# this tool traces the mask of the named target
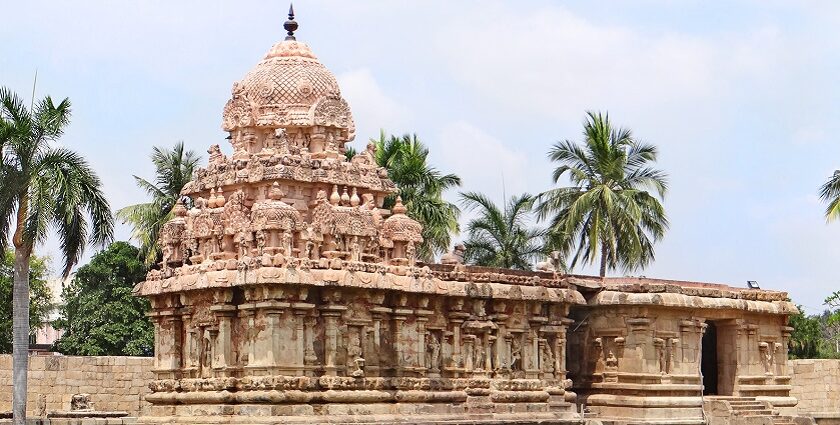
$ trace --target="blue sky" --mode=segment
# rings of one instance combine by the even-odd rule
[[[544,154],[559,139],[579,140],[584,110],[609,111],[614,122],[632,128],[636,136],[661,148],[659,166],[670,174],[671,187],[666,202],[672,229],[657,247],[657,261],[639,275],[744,285],[745,280],[757,280],[765,288],[786,290],[811,313],[822,309],[822,299],[840,286],[836,268],[840,258],[840,223],[826,225],[816,193],[820,184],[840,165],[840,144],[832,135],[840,134],[840,36],[840,6],[833,2],[753,1],[714,2],[702,1],[521,1],[391,1],[361,2],[305,0],[295,4],[300,24],[298,35],[337,76],[357,122],[357,148],[382,128],[394,133],[415,132],[431,147],[434,166],[463,177],[465,190],[483,191],[501,202],[503,193],[539,192],[549,187],[551,166]],[[147,157],[153,145],[171,145],[179,139],[203,154],[211,143],[226,144],[220,126],[221,111],[231,88],[283,34],[282,25],[289,4],[276,2],[106,2],[7,1],[1,6],[6,18],[0,30],[0,83],[29,98],[35,69],[39,70],[36,96],[70,97],[74,106],[73,123],[61,143],[84,154],[100,174],[114,208],[143,200],[130,175],[152,176]],[[128,238],[128,228],[119,227],[118,238]],[[50,241],[41,252],[54,253],[55,245]]]

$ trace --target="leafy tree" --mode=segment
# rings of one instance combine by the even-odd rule
[[[444,200],[442,196],[445,191],[461,185],[461,179],[455,174],[444,174],[429,165],[427,161],[430,150],[417,138],[417,134],[386,137],[383,130],[378,140],[370,139],[376,146],[375,158],[378,165],[387,169],[389,177],[396,185],[409,215],[423,225],[423,243],[418,250],[418,255],[425,260],[430,260],[436,255],[447,251],[451,241],[451,235],[459,233],[458,219],[460,212],[457,206]],[[394,206],[395,196],[386,199],[385,208]]]
[[[52,302],[52,295],[46,281],[48,270],[46,258],[31,256],[30,264],[29,286],[30,290],[29,309],[29,323],[43,323],[53,307]],[[0,353],[9,354],[12,350],[12,299],[14,266],[14,253],[7,249],[0,261]],[[34,328],[29,334],[34,336]]]
[[[825,299],[824,304],[830,307],[830,309],[825,311],[822,318],[824,335],[829,348],[835,357],[836,356],[840,355],[840,291],[836,291]]]
[[[461,194],[461,203],[467,211],[477,211],[478,217],[468,222],[464,258],[467,263],[484,266],[530,270],[534,260],[544,253],[543,242],[545,231],[528,227],[527,223],[534,203],[534,198],[527,194],[511,197],[502,210],[483,194],[472,192]]]
[[[0,179],[3,183],[3,189],[0,193],[0,251],[5,252],[10,231],[14,248],[13,317],[13,394],[12,411],[15,425],[24,425],[26,421],[26,404],[28,357],[30,278],[30,261],[35,247],[46,239],[49,232],[54,231],[58,236],[64,263],[63,273],[65,277],[82,255],[87,242],[103,245],[112,238],[113,220],[109,205],[101,189],[101,181],[82,156],[69,149],[57,147],[52,143],[61,137],[70,120],[70,101],[66,98],[57,104],[48,96],[26,108],[21,98],[6,88],[0,88]]]
[[[537,209],[540,219],[550,217],[551,238],[556,248],[566,253],[575,251],[570,266],[574,267],[578,261],[592,264],[600,254],[600,276],[605,276],[608,269],[613,270],[620,268],[628,271],[646,266],[654,257],[654,243],[662,238],[669,224],[659,199],[664,199],[667,188],[667,175],[650,164],[656,160],[657,150],[655,146],[639,142],[628,129],[613,127],[608,116],[588,111],[584,129],[584,141],[580,144],[567,140],[556,143],[549,152],[550,160],[558,164],[553,173],[553,182],[558,183],[566,176],[572,185],[551,189],[539,195]]]
[[[56,344],[57,350],[68,355],[119,355],[152,356],[154,336],[152,325],[145,315],[150,309],[148,300],[132,296],[133,287],[145,278],[146,267],[140,259],[138,249],[126,242],[115,242],[94,256],[89,263],[79,268],[71,284],[64,289],[63,296],[65,303],[60,312],[60,318],[56,323],[56,327],[64,330],[64,334]]]
[[[790,317],[789,324],[793,329],[789,342],[789,358],[796,359],[819,358],[822,339],[822,328],[819,317],[805,315],[804,310],[802,306],[798,306],[799,313]]]
[[[152,264],[160,260],[161,252],[157,242],[161,227],[172,217],[171,211],[178,199],[182,188],[192,179],[193,171],[202,157],[191,150],[185,151],[183,142],[177,142],[172,149],[154,147],[151,155],[151,159],[155,167],[155,179],[153,183],[138,176],[134,176],[137,185],[144,190],[153,199],[149,202],[131,205],[118,210],[116,214],[117,218],[133,226],[132,238],[140,244],[139,254],[147,264]]]

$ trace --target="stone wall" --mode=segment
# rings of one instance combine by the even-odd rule
[[[132,416],[137,416],[146,411],[149,404],[142,400],[148,389],[147,384],[153,380],[153,358],[135,357],[86,357],[64,356],[31,356],[30,360],[27,410],[30,415],[41,415],[45,412],[69,410],[72,394],[89,393],[95,410],[102,411],[126,411]],[[11,410],[12,391],[12,359],[10,355],[0,355],[0,412]]]
[[[840,373],[840,360],[824,360],[807,359],[803,360],[789,360],[788,364],[792,377],[791,383],[792,387],[791,395],[800,400],[796,408],[801,412],[840,412]]]

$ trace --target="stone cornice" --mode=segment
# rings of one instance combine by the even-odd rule
[[[641,292],[641,288],[636,292],[631,292],[619,286],[601,291],[589,300],[588,305],[593,306],[657,306],[690,309],[714,309],[721,310],[726,309],[768,314],[785,315],[795,314],[797,310],[794,304],[785,300],[775,299],[779,293],[768,292],[760,301],[757,296],[750,300],[748,291],[729,293],[730,297],[714,297],[705,295],[694,288],[671,287],[672,292]]]
[[[476,281],[441,279],[442,275],[425,268],[400,267],[399,274],[386,272],[387,268],[383,266],[381,271],[348,270],[343,268],[307,269],[288,267],[261,267],[245,270],[206,270],[163,278],[150,276],[148,281],[138,284],[134,289],[135,295],[150,296],[188,291],[252,285],[275,284],[352,287],[363,289],[375,289],[466,297],[532,300],[578,304],[585,304],[583,296],[576,290],[558,280],[544,282],[536,276],[521,280],[517,283],[504,283],[490,279],[503,279],[504,275],[483,274]],[[375,266],[364,263],[356,263],[360,266]]]

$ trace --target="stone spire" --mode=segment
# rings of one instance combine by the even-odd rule
[[[287,36],[284,39],[288,41],[290,40],[292,41],[296,40],[294,35],[294,31],[296,31],[298,27],[298,23],[294,19],[294,15],[293,4],[290,3],[290,6],[288,14],[288,20],[284,24],[284,28],[287,32]]]

